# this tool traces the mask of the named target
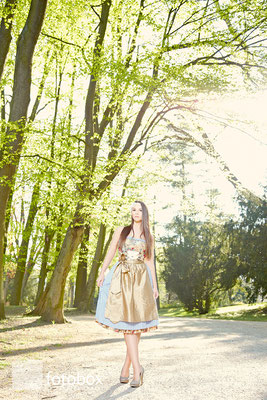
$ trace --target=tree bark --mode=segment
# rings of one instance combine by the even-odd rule
[[[6,0],[6,2],[3,11],[3,16],[1,21],[0,32],[0,82],[4,69],[4,67],[7,56],[12,38],[11,33],[13,21],[14,13],[16,8],[17,2],[16,0]]]
[[[85,293],[86,289],[87,276],[88,254],[88,244],[90,232],[90,225],[87,224],[85,227],[83,238],[81,245],[78,265],[76,277],[76,283],[75,294],[74,307],[79,308],[81,302]]]
[[[55,233],[55,231],[52,231],[49,227],[45,227],[45,235],[44,245],[41,262],[41,268],[39,276],[38,287],[36,296],[35,301],[35,305],[37,305],[43,293],[44,288],[45,284],[45,280],[47,275],[47,268],[48,256],[52,240]]]
[[[14,124],[8,128],[4,140],[3,148],[0,153],[0,159],[3,163],[0,172],[0,202],[1,206],[0,211],[0,319],[5,318],[4,305],[3,277],[4,261],[3,257],[4,255],[5,219],[7,204],[13,182],[16,169],[18,165],[23,143],[23,134],[30,98],[32,63],[32,59],[35,47],[40,33],[44,18],[47,2],[47,0],[32,0],[25,25],[18,38],[15,66],[13,93],[10,108],[10,113],[9,122],[16,123],[17,127],[14,129]]]
[[[53,321],[56,323],[62,323],[66,322],[63,311],[64,293],[66,281],[67,276],[70,269],[72,260],[75,252],[82,239],[83,231],[83,226],[79,225],[73,227],[70,225],[66,234],[58,259],[56,267],[53,272],[50,283],[49,289],[45,298],[41,313],[41,319],[44,321]]]
[[[20,305],[22,284],[27,260],[28,252],[30,237],[32,232],[34,220],[38,209],[38,203],[40,191],[41,183],[39,179],[34,187],[32,195],[30,207],[26,225],[23,231],[22,240],[19,251],[17,263],[17,267],[12,291],[10,305]]]
[[[102,223],[101,222],[100,226],[97,244],[92,265],[86,286],[86,290],[84,291],[84,295],[82,301],[81,301],[79,306],[79,310],[85,311],[89,311],[93,298],[98,271],[102,257],[103,250],[106,231],[106,226]]]
[[[29,257],[25,271],[25,273],[23,279],[21,293],[21,302],[23,302],[24,292],[25,289],[27,285],[28,280],[31,274],[36,263],[36,259],[37,259],[40,253],[40,247],[39,250],[37,245],[36,247],[36,244],[38,240],[38,234],[39,232],[38,231],[32,241],[32,244]]]

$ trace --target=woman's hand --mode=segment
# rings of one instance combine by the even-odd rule
[[[155,298],[156,300],[159,295],[158,290],[159,289],[155,288],[154,287],[153,292]]]
[[[103,285],[103,284],[105,277],[103,272],[100,272],[100,274],[97,280],[97,285],[98,287]]]

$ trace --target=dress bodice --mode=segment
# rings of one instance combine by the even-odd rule
[[[144,260],[145,256],[146,243],[144,239],[135,238],[128,236],[125,241],[122,247],[122,250],[119,246],[118,251],[120,257],[122,255],[120,254],[125,254],[126,258],[126,260]]]

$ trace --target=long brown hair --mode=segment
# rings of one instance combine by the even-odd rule
[[[151,258],[151,254],[153,239],[153,237],[150,231],[149,219],[149,215],[147,207],[142,201],[134,201],[134,203],[140,203],[142,208],[142,230],[141,235],[143,234],[145,238],[146,244],[145,256],[149,259]],[[134,235],[134,230],[133,226],[134,224],[134,220],[132,216],[131,224],[127,226],[124,227],[121,232],[118,244],[119,249],[120,247],[121,249],[125,241],[131,230],[133,230],[133,237]]]

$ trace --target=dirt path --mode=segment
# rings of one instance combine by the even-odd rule
[[[34,317],[16,319],[16,325],[11,321],[0,330],[1,362],[7,366],[0,371],[0,398],[12,399],[53,399],[57,400],[114,399],[121,398],[125,399],[212,400],[267,400],[267,322],[232,321],[204,319],[160,317],[159,329],[150,333],[143,333],[139,347],[141,363],[145,369],[143,386],[135,389],[126,384],[119,384],[119,377],[126,350],[123,335],[101,327],[95,321],[93,316],[83,315],[67,317],[72,323],[61,325],[36,324]],[[32,384],[38,387],[28,388]],[[22,376],[17,375],[22,370]],[[34,370],[37,375],[34,379]]]

